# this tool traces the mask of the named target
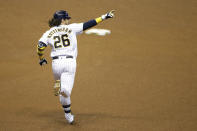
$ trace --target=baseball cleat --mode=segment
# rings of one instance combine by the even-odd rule
[[[73,115],[70,113],[65,113],[65,117],[67,121],[69,124],[73,124],[74,122],[74,115]]]
[[[54,95],[57,96],[60,94],[60,80],[56,80],[55,82],[54,89]]]

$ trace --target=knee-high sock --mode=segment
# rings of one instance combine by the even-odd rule
[[[70,113],[71,111],[71,107],[70,109],[71,103],[70,97],[65,97],[61,95],[60,96],[60,103],[61,103],[65,113]]]

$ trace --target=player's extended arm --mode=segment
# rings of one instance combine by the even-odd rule
[[[89,29],[90,28],[105,20],[109,18],[113,18],[114,16],[114,14],[115,10],[113,10],[107,13],[108,14],[102,15],[102,16],[97,18],[84,23],[83,26],[83,30]]]
[[[44,51],[47,46],[46,44],[40,41],[39,42],[37,48],[37,54],[38,54],[40,61],[39,63],[42,67],[42,65],[47,64],[47,62],[45,58],[44,57]]]

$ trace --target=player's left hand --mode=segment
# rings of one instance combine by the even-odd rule
[[[41,59],[39,63],[40,65],[41,66],[45,64],[47,64],[47,60],[44,58],[42,59]]]
[[[116,15],[114,15],[115,10],[111,10],[108,14],[107,12],[107,18],[112,18]]]
[[[109,18],[113,18],[115,15],[114,14],[115,10],[112,10],[106,14],[101,16],[102,19],[104,20]]]

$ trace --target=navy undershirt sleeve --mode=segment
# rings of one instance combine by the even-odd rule
[[[94,26],[98,24],[97,23],[96,20],[92,19],[94,20],[91,20],[87,22],[83,23],[83,30],[85,30]]]
[[[39,48],[46,47],[48,46],[43,42],[39,41],[38,44],[38,45]]]

